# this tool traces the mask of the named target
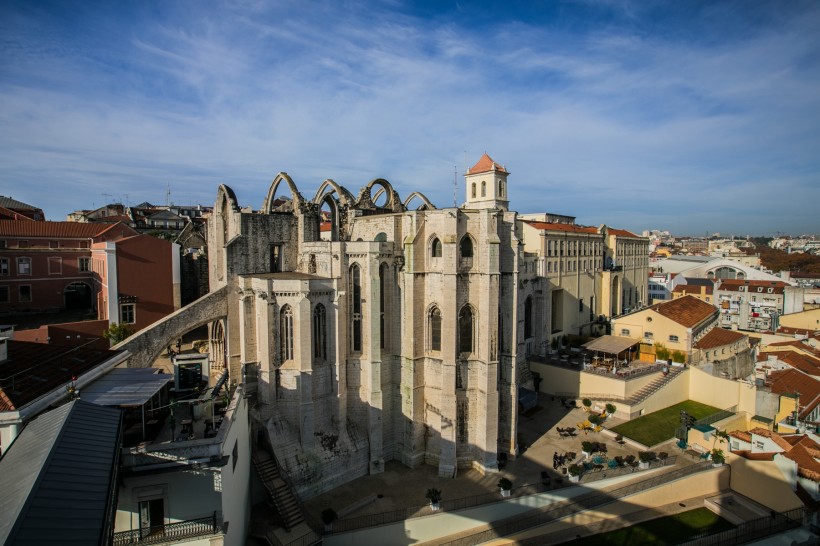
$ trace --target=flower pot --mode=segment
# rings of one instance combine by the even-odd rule
[[[571,476],[569,477],[569,481],[573,483],[579,483],[580,479],[580,475],[576,476]]]
[[[719,467],[723,465],[724,464],[721,460],[721,462],[714,462],[713,460],[712,465],[712,467]]]
[[[502,489],[500,489],[502,497],[510,497],[511,492],[510,490]]]
[[[646,461],[648,462],[641,462],[639,463],[639,467],[641,470],[645,470],[650,468],[650,462]]]
[[[587,459],[588,458],[590,457],[591,453],[591,452],[582,451],[583,458]]]
[[[439,502],[433,503],[431,501],[430,506],[432,511],[439,511],[440,509],[440,504]]]

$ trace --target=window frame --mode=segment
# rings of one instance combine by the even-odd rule
[[[119,305],[119,312],[120,324],[136,324],[136,303],[123,303]],[[131,314],[131,320],[126,320],[126,315]]]
[[[32,276],[32,270],[33,266],[31,257],[17,257],[16,263],[17,267],[17,276]],[[21,264],[27,264],[27,271],[21,271]]]

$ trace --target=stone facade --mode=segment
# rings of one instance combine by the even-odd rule
[[[363,187],[357,197],[331,180],[325,180],[311,200],[304,198],[286,172],[277,175],[259,212],[242,212],[230,187],[220,186],[208,230],[210,290],[226,289],[227,317],[211,326],[212,348],[235,379],[245,363],[259,366],[259,397],[271,419],[268,428],[275,450],[301,496],[307,498],[364,474],[382,472],[386,461],[398,460],[411,467],[426,463],[438,466],[440,476],[453,477],[460,467],[496,472],[499,452],[515,456],[519,388],[530,382],[522,322],[525,298],[538,297],[535,309],[529,303],[527,333],[547,340],[550,311],[549,281],[525,254],[521,224],[516,213],[507,211],[507,171],[485,156],[467,174],[467,202],[460,208],[437,209],[422,195],[414,192],[403,202],[387,180],[377,179]],[[290,198],[276,198],[279,188],[290,190]],[[601,281],[586,288],[593,293]],[[533,350],[543,353],[545,342]],[[603,244],[606,233],[596,233]]]

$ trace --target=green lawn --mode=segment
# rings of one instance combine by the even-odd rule
[[[640,544],[665,545],[678,544],[704,532],[712,534],[731,529],[735,526],[712,512],[706,508],[699,508],[672,516],[655,519],[621,529],[572,541],[565,544],[592,546],[593,545],[629,546]]]
[[[648,446],[652,446],[664,441],[674,438],[676,430],[680,425],[680,410],[684,410],[697,419],[703,418],[722,410],[717,408],[689,400],[619,425],[610,430]]]

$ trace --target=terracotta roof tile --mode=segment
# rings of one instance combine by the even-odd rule
[[[737,430],[729,433],[729,437],[734,437],[751,444],[751,436],[750,432]]]
[[[757,288],[763,288],[763,293],[768,293],[768,289],[772,287],[772,293],[777,294],[783,294],[784,288],[788,285],[781,281],[744,280],[730,279],[724,279],[719,281],[717,288],[718,290],[735,292],[739,291],[739,287],[746,286],[745,291],[752,293],[757,293]]]
[[[613,228],[608,228],[609,234],[613,234],[620,237],[624,237],[639,238],[639,236],[626,230]]]
[[[680,298],[654,305],[649,308],[685,327],[692,327],[712,316],[717,314],[718,310],[714,306],[689,295]]]
[[[783,439],[783,437],[779,434],[770,430],[758,427],[750,431],[752,434],[769,438],[780,447],[785,451],[791,450],[792,445]]]
[[[701,295],[703,289],[705,288],[705,295],[713,295],[713,287],[710,286],[704,287],[694,285],[682,284],[675,287],[673,291],[675,293],[680,293],[697,295]]]
[[[467,171],[467,174],[472,174],[495,171],[504,173],[508,173],[504,167],[496,163],[489,157],[487,153],[484,153],[477,163]]]
[[[820,482],[820,465],[811,454],[808,449],[801,445],[796,445],[790,450],[782,455],[796,462],[798,466],[798,475],[816,482]]]
[[[808,355],[798,353],[794,351],[767,351],[759,354],[758,358],[758,362],[762,362],[767,361],[769,356],[774,356],[780,361],[811,376],[820,376],[820,360]]]
[[[768,377],[767,382],[772,392],[780,395],[789,394],[799,394],[800,416],[804,416],[810,413],[820,402],[820,381],[802,372],[795,369],[790,369],[786,370],[780,370],[771,372]]]
[[[556,223],[551,223],[532,221],[524,221],[536,229],[547,231],[558,231],[580,233],[598,234],[597,228],[589,226],[583,226],[574,224]]]
[[[8,358],[0,364],[0,377],[7,378],[14,377],[14,383],[9,378],[0,382],[0,411],[12,411],[20,408],[42,396],[68,383],[72,376],[77,376],[117,355],[120,351],[94,349],[83,347],[69,347],[10,340],[7,342]]]
[[[696,348],[701,349],[709,349],[726,345],[733,343],[742,339],[747,336],[741,333],[721,328],[715,327],[699,340],[695,345]]]
[[[0,236],[11,237],[43,237],[66,238],[90,238],[98,236],[113,226],[111,224],[101,223],[57,222],[48,221],[36,222],[8,220],[0,220]]]

